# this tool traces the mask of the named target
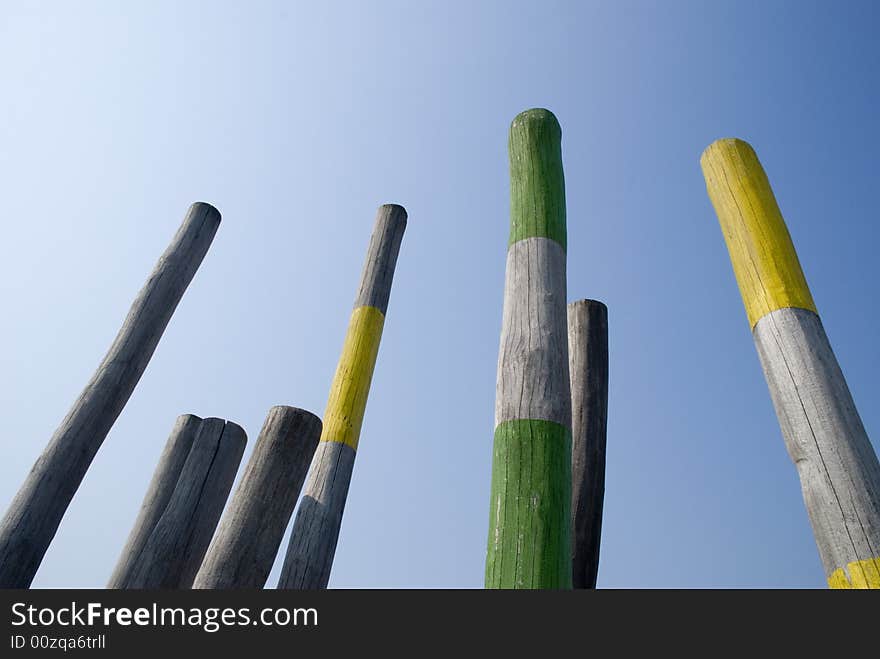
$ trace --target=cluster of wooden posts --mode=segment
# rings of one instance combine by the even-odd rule
[[[379,208],[343,350],[334,378],[324,420],[305,410],[281,405],[270,409],[237,488],[227,503],[247,443],[246,431],[231,421],[185,414],[176,420],[129,536],[106,587],[119,589],[264,588],[305,481],[305,485],[278,587],[304,589],[326,588],[335,551],[369,388],[378,351],[397,258],[408,215],[399,205],[384,205]],[[90,464],[140,378],[172,314],[205,255],[220,224],[220,213],[207,203],[192,204],[180,228],[140,292],[109,351],[31,471],[0,524],[0,587],[29,587],[62,518]]]
[[[496,391],[494,446],[485,584],[487,588],[596,588],[604,492],[608,386],[608,322],[606,305],[591,299],[567,304],[565,191],[559,123],[550,111],[535,108],[517,115],[509,130],[511,217]],[[282,589],[324,589],[328,584],[407,214],[400,205],[383,205],[378,212],[349,325],[323,419],[294,406],[271,407],[235,492],[229,496],[246,447],[246,431],[231,421],[185,414],[177,418],[107,588],[264,588],[294,510],[299,502],[278,585]],[[701,160],[709,195],[719,218],[786,445],[796,468],[830,588],[880,588],[880,467],[827,338],[768,180],[752,148],[738,139],[721,139],[708,147]],[[0,524],[0,587],[29,587],[64,514],[100,446],[131,395],[175,309],[210,246],[220,223],[220,213],[208,204],[196,202],[140,292],[109,351],[28,475]]]
[[[494,457],[486,577],[487,588],[593,588],[596,582],[603,497],[608,364],[606,309],[599,303],[587,300],[566,306],[566,224],[560,126],[547,110],[528,110],[515,118],[510,128],[511,222],[496,396]],[[721,139],[706,148],[701,160],[708,191],[722,228],[760,358],[789,453],[798,470],[805,502],[830,588],[880,588],[880,467],[822,326],[788,232],[764,172],[751,146],[738,139]]]

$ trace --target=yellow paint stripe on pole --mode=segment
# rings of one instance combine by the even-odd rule
[[[870,559],[852,562],[847,565],[846,570],[842,568],[834,571],[828,579],[830,589],[880,589],[880,557]]]
[[[788,231],[765,173],[752,147],[742,140],[726,138],[715,141],[702,154],[701,163],[709,195],[719,219],[751,328],[765,315],[779,308],[791,307],[817,311]]]
[[[320,442],[337,442],[345,444],[356,450],[385,319],[381,311],[374,307],[365,305],[353,309],[344,344],[331,387]]]

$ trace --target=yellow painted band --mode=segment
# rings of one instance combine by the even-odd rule
[[[702,154],[701,163],[709,196],[719,219],[750,324],[752,329],[760,318],[779,308],[792,307],[817,311],[788,231],[765,173],[752,147],[739,139],[721,139],[710,145]]]
[[[371,381],[377,356],[384,323],[384,315],[377,308],[370,306],[361,306],[354,309],[351,316],[343,348],[332,383],[323,423],[323,428],[320,441],[344,443],[357,450],[358,442]]]
[[[829,587],[833,589],[880,589],[880,557],[847,563],[846,571],[842,568],[835,570],[828,579]]]

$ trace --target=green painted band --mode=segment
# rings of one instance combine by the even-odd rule
[[[495,430],[489,532],[485,579],[486,588],[563,589],[571,588],[572,579],[570,527],[571,484],[571,430],[552,421],[527,419],[502,422]]]
[[[557,241],[565,250],[567,245],[564,177],[561,152],[561,128],[556,118],[550,111],[543,109],[531,109],[518,114],[511,124],[509,135],[510,183],[511,197],[511,223],[509,245],[526,238],[535,237],[544,237]]]

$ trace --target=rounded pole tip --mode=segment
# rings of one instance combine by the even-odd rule
[[[270,410],[270,414],[277,414],[292,417],[301,417],[309,419],[314,422],[321,423],[320,417],[310,411],[293,406],[281,404],[273,406]]]
[[[545,127],[561,134],[561,127],[556,117],[550,110],[543,108],[532,108],[519,113],[513,120],[511,124],[511,130],[541,128]]]
[[[405,208],[401,205],[393,203],[382,204],[379,208],[380,213],[400,215],[405,219],[407,218],[407,212]]]
[[[196,201],[191,204],[190,209],[190,213],[203,213],[207,216],[215,216],[218,223],[221,219],[221,213],[217,208],[208,202]]]
[[[712,153],[720,149],[742,150],[754,154],[754,149],[747,141],[734,137],[727,137],[725,138],[719,138],[706,147],[701,155],[700,162],[705,163]]]
[[[392,225],[401,227],[405,229],[408,223],[408,216],[407,212],[403,206],[392,203],[381,205],[378,209],[375,220],[377,226],[384,222]]]
[[[247,439],[247,433],[241,426],[234,422],[227,420],[223,432],[221,436],[221,440],[230,441],[235,441],[246,445]]]
[[[580,299],[569,303],[569,308],[573,309],[582,308],[602,310],[607,311],[607,306],[601,301],[593,299]]]

